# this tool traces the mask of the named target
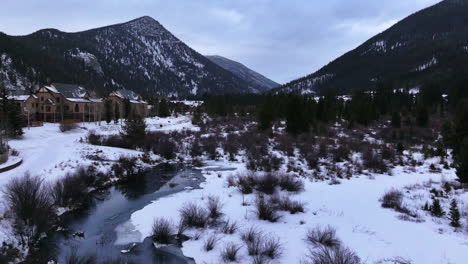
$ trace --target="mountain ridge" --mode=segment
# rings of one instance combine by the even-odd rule
[[[238,77],[242,79],[248,83],[252,90],[259,93],[268,91],[272,89],[280,86],[281,85],[275,82],[261,74],[249,68],[240,62],[234,61],[225,57],[218,55],[204,55],[213,62],[225,69],[231,72]]]
[[[0,33],[0,77],[8,88],[25,92],[31,87],[56,82],[81,84],[102,94],[116,89],[126,88],[148,96],[181,96],[200,95],[206,93],[220,94],[225,93],[239,93],[252,92],[247,83],[230,72],[217,65],[181,41],[156,20],[148,16],[144,16],[126,22],[77,32],[65,32],[55,29],[43,29],[25,36],[11,36]]]
[[[302,93],[313,92],[324,93],[331,89],[335,90],[341,93],[347,93],[357,90],[364,90],[373,89],[380,83],[391,83],[395,86],[402,87],[414,87],[422,85],[424,82],[457,79],[468,73],[465,69],[468,65],[468,10],[465,6],[468,2],[467,0],[445,0],[408,16],[386,30],[370,38],[356,48],[335,59],[315,72],[306,76],[290,82],[275,90],[275,92],[291,92]]]

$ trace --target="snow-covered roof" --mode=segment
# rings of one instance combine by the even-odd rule
[[[54,83],[50,86],[52,87],[59,92],[65,97],[70,98],[81,98],[86,96],[87,95],[94,96],[94,93],[79,85],[73,84]]]
[[[17,101],[25,101],[31,96],[29,95],[17,95],[13,96],[8,96],[8,99],[11,99]]]
[[[82,103],[86,103],[91,102],[90,100],[81,98],[66,98],[68,101],[73,102]]]
[[[50,91],[54,93],[58,93],[56,94],[60,93],[55,87],[51,86],[45,86],[43,87]]]

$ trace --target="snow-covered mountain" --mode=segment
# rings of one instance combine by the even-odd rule
[[[99,93],[103,93],[116,89],[125,88],[146,95],[186,96],[208,93],[241,93],[251,91],[247,83],[195,51],[174,36],[159,23],[150,17],[143,17],[125,23],[74,33],[67,33],[54,29],[45,29],[26,36],[10,36],[0,33],[0,78],[9,89],[23,91],[35,86],[53,82],[74,83],[93,89]]]
[[[314,73],[284,85],[275,91],[304,93],[311,92],[324,92],[331,88],[344,93],[361,89],[370,89],[380,82],[389,83],[401,87],[416,87],[427,81],[441,81],[445,83],[468,77],[468,0],[446,0],[413,14],[399,22],[387,30],[373,37],[360,46],[338,58]]]
[[[240,63],[226,58],[218,55],[214,55],[212,56],[205,56],[210,60],[223,68],[231,72],[235,75],[248,83],[252,91],[258,93],[267,91],[280,86],[281,85],[271,80],[257,72],[250,69],[244,65]]]

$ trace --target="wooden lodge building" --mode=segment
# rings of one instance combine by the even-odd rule
[[[64,120],[73,120],[83,122],[92,122],[104,120],[106,116],[106,111],[111,111],[110,115],[112,118],[119,117],[123,117],[129,114],[136,114],[144,117],[148,115],[148,105],[140,96],[129,90],[119,90],[112,92],[105,98],[97,98],[95,94],[78,85],[64,84],[55,83],[49,86],[45,86],[40,88],[30,95],[11,96],[21,108],[24,115],[31,121],[60,122]],[[125,112],[130,111],[130,113]]]

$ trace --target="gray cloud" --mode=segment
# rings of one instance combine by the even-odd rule
[[[70,32],[123,22],[145,15],[151,16],[159,21],[175,35],[202,54],[218,54],[241,62],[276,81],[283,83],[313,72],[345,52],[355,47],[375,34],[384,30],[399,20],[421,9],[436,3],[441,0],[400,0],[386,1],[364,0],[331,0],[325,1],[311,0],[142,0],[2,0],[2,7],[0,11],[0,31],[16,35],[28,34],[42,28],[55,28]]]

